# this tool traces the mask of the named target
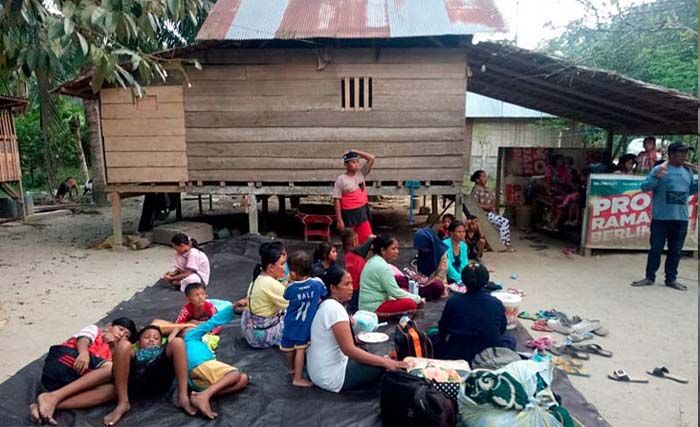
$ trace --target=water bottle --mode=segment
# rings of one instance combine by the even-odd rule
[[[410,320],[410,317],[409,317],[407,312],[404,312],[402,316],[399,321],[399,325],[402,327],[405,327]]]
[[[409,280],[409,292],[415,295],[418,295],[418,285],[416,281],[414,280]]]

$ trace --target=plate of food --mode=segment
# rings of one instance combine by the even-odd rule
[[[390,338],[387,334],[379,332],[364,332],[359,334],[358,335],[358,339],[363,342],[372,344],[385,342]]]

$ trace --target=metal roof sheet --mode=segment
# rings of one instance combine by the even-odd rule
[[[466,101],[466,118],[500,118],[529,119],[552,118],[555,116],[539,111],[527,108],[496,99],[471,92],[467,92]]]
[[[502,17],[492,0],[218,0],[197,36],[197,40],[250,40],[326,38],[357,39],[446,36],[451,35],[472,35],[477,33],[505,31],[505,25]]]

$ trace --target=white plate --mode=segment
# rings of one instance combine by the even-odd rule
[[[363,342],[368,343],[379,343],[387,341],[390,338],[387,334],[379,332],[363,332],[358,335],[358,339]]]

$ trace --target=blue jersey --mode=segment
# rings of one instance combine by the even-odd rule
[[[641,185],[642,191],[652,191],[652,219],[659,220],[670,220],[689,221],[689,216],[688,201],[689,197],[697,192],[698,181],[689,170],[684,167],[668,165],[666,175],[660,179],[656,177],[659,166],[653,168]]]
[[[311,324],[320,303],[320,299],[327,294],[327,290],[323,282],[317,278],[310,278],[300,282],[291,282],[287,287],[283,297],[289,301],[289,303],[284,320],[283,336],[287,339],[302,342],[307,342],[310,338],[310,332]]]

